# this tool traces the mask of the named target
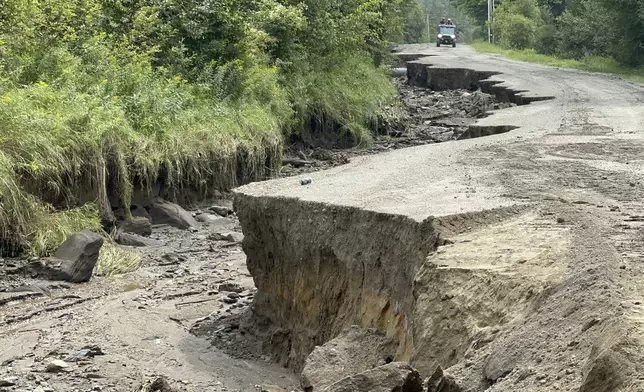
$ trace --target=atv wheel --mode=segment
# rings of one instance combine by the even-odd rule
[[[436,46],[439,47],[441,46],[440,42],[437,42]]]
[[[456,43],[454,43],[456,42],[452,43],[452,47],[456,47]]]

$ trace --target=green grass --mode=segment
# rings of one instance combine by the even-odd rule
[[[608,73],[618,75],[625,79],[640,82],[644,82],[644,68],[631,68],[620,65],[616,60],[606,57],[588,57],[583,60],[567,59],[549,55],[539,54],[533,49],[525,49],[521,50],[509,49],[505,49],[486,42],[478,41],[471,44],[478,52],[498,54],[510,59],[520,61],[535,63],[555,67],[577,69],[592,72]]]
[[[135,271],[140,267],[143,259],[142,254],[136,251],[123,248],[110,242],[106,242],[101,249],[96,269],[96,274],[99,276],[109,277]]]

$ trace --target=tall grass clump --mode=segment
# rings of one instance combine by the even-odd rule
[[[396,91],[382,67],[389,38],[396,32],[403,34],[403,9],[409,9],[411,0],[380,2],[301,0],[286,3],[276,0],[227,1],[177,0],[43,0],[35,2],[3,0],[0,9],[0,254],[14,251],[47,256],[68,235],[79,228],[101,229],[100,222],[109,217],[112,207],[122,207],[127,212],[134,197],[159,186],[165,196],[178,201],[265,177],[280,167],[285,135],[311,128],[366,146],[372,141],[372,129],[382,115],[382,108],[394,104]]]
[[[337,133],[339,138],[350,137],[354,145],[367,146],[373,142],[373,129],[384,106],[398,104],[397,91],[385,67],[375,68],[369,56],[361,52],[338,59],[334,57],[324,59],[301,67],[297,73],[289,75],[289,79],[284,82],[287,86],[296,115],[296,129],[304,129],[312,127],[321,132]]]

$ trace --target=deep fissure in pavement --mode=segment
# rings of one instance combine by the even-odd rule
[[[317,368],[328,366],[317,362],[331,351],[341,349],[354,363],[343,370],[334,369],[338,379],[394,361],[408,361],[425,376],[430,376],[438,365],[446,368],[465,363],[493,341],[509,325],[532,314],[562,274],[556,265],[538,271],[522,268],[525,253],[535,238],[541,243],[553,242],[562,231],[555,222],[545,221],[521,207],[512,207],[417,221],[400,215],[382,213],[351,207],[329,205],[288,198],[254,196],[240,192],[236,193],[235,206],[245,235],[244,245],[248,266],[258,290],[251,309],[242,315],[218,317],[202,321],[194,331],[211,339],[214,345],[236,356],[258,359],[266,358],[303,373],[303,389],[311,391],[323,390],[320,383],[314,388]],[[498,101],[519,105],[550,98],[526,97],[495,82],[485,80],[494,74],[461,69],[434,72],[424,63],[422,68],[407,64],[410,85],[447,92],[457,90],[492,92]],[[507,132],[515,128],[511,125],[491,127],[468,123],[468,132],[461,138],[473,138]],[[505,237],[504,249],[482,250],[479,240],[493,241],[498,237]],[[366,350],[372,332],[356,333],[356,329],[376,332],[387,338],[374,349]],[[512,255],[500,265],[493,264],[502,254]],[[501,377],[492,376],[482,379],[488,386]]]

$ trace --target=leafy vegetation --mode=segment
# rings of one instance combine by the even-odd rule
[[[621,74],[634,75],[639,74],[634,68],[644,65],[644,3],[640,0],[504,0],[498,1],[491,26],[495,37],[495,43],[504,49],[533,49],[536,54],[550,55],[558,59],[573,59],[575,68],[611,70]],[[486,27],[487,11],[487,0],[454,0],[456,5],[476,19],[481,30]]]
[[[16,250],[46,255],[77,227],[100,228],[99,217],[115,202],[127,208],[134,192],[161,182],[168,196],[178,198],[188,190],[205,194],[213,189],[223,189],[264,176],[279,165],[284,137],[305,130],[349,135],[355,143],[368,144],[371,139],[371,127],[381,108],[395,102],[396,90],[385,74],[389,42],[415,39],[410,14],[419,13],[415,0],[47,0],[36,1],[0,0],[0,235],[3,253]]]
[[[476,50],[482,52],[500,54],[510,59],[541,64],[556,67],[578,69],[586,71],[608,73],[620,75],[626,79],[635,81],[644,82],[644,68],[637,68],[624,66],[620,64],[614,59],[607,57],[598,57],[589,56],[580,61],[574,59],[557,57],[552,55],[548,55],[537,53],[535,49],[504,49],[496,45],[490,44],[486,42],[478,41],[472,44]]]

